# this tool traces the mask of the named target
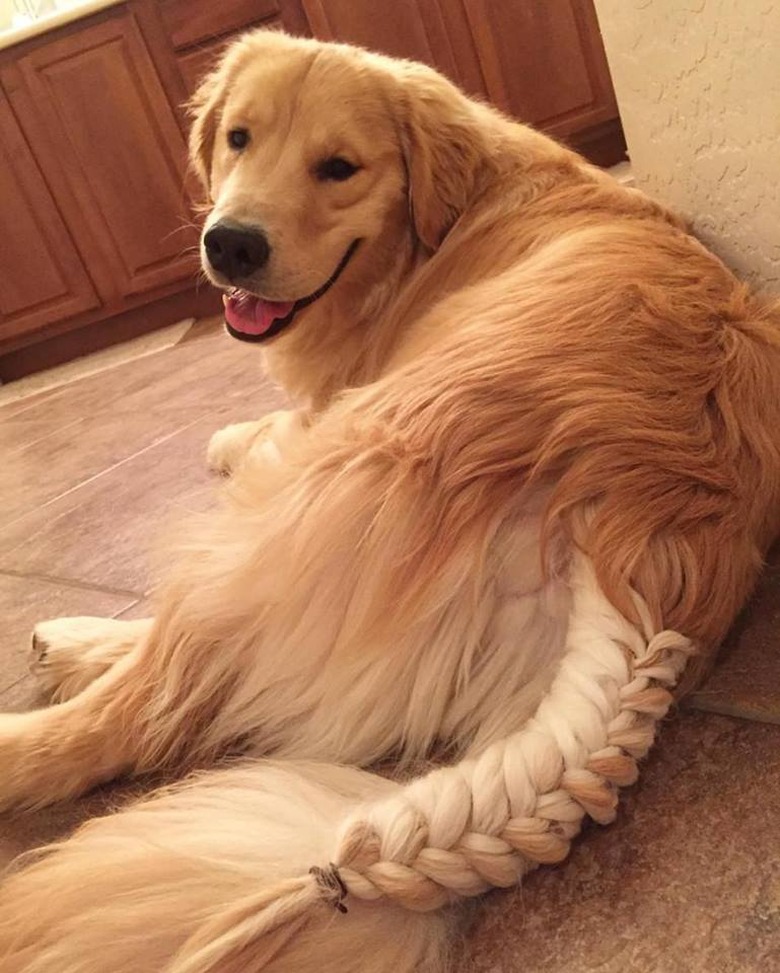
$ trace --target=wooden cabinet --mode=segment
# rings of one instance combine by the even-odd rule
[[[524,121],[551,133],[582,144],[587,131],[610,121],[619,122],[616,102],[593,4],[588,0],[517,0],[508,3],[496,0],[463,0],[475,43],[488,97],[493,103]]]
[[[180,72],[189,95],[194,93],[200,81],[214,65],[225,48],[233,40],[232,36],[220,38],[204,44],[202,43],[180,54],[177,59]]]
[[[430,63],[472,93],[486,98],[515,117],[564,139],[605,165],[619,161],[624,151],[617,106],[592,0],[402,0],[381,4],[373,0],[294,0],[302,9],[315,37],[348,41],[383,52]],[[604,140],[612,133],[612,146]]]
[[[98,303],[98,298],[54,199],[49,191],[30,148],[5,98],[0,95],[0,267],[2,271],[2,285],[0,289],[0,334],[5,337],[15,337],[95,307]]]
[[[188,88],[191,92],[227,43],[248,26],[263,23],[328,40],[345,41],[395,56],[427,62],[451,78],[467,92],[486,99],[518,118],[568,142],[600,164],[613,164],[624,157],[625,147],[614,93],[592,0],[326,0],[240,0],[217,9],[206,0],[162,0]]]
[[[184,191],[185,143],[175,115],[156,72],[135,19],[127,12],[52,42],[22,57],[15,65],[16,86],[12,98],[20,107],[19,117],[29,139],[40,147],[40,164],[49,182],[56,187],[68,224],[79,229],[77,244],[89,268],[100,296],[106,304],[193,275],[192,258],[183,251],[197,239],[189,225],[188,206]]]
[[[484,96],[486,91],[464,7],[459,0],[399,0],[393,3],[376,3],[371,0],[299,0],[313,35],[324,40],[346,41],[393,56],[426,62],[444,73],[471,94]]]
[[[161,15],[176,56],[179,69],[187,90],[191,95],[201,79],[212,67],[225,47],[247,29],[256,26],[281,28],[293,33],[309,34],[308,24],[303,21],[297,7],[290,8],[289,0],[237,0],[219,5],[214,4],[213,0],[159,0]]]
[[[280,0],[231,0],[227,2],[216,3],[212,0],[159,0],[161,16],[174,50],[189,48],[211,38],[220,37],[239,31],[249,25],[280,19]]]
[[[178,107],[186,94],[155,0],[129,0],[0,52],[0,374],[2,381],[188,316],[216,312],[219,298],[210,288],[198,288],[197,228],[191,216],[184,121]]]

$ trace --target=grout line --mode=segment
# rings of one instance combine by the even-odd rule
[[[6,456],[14,456],[23,451],[31,447],[36,446],[55,435],[74,426],[83,422],[83,416],[66,422],[61,425],[50,427],[48,431],[35,438],[22,443],[4,452]],[[17,419],[15,415],[5,419],[0,411],[0,426],[3,422],[12,423]],[[36,422],[42,420],[18,420],[24,422],[28,422],[32,421]]]
[[[121,617],[124,613],[135,607],[143,601],[145,595],[135,597],[135,600],[130,604],[118,610],[110,616],[112,619],[123,620]]]
[[[86,582],[75,579],[64,578],[39,572],[25,572],[1,567],[0,572],[0,577],[5,576],[22,580],[35,580],[53,584],[62,585],[79,590],[92,591],[135,599],[132,604],[124,607],[119,611],[125,611],[139,602],[145,597],[145,593]]]
[[[0,688],[0,705],[2,702],[2,698],[6,692],[8,692],[13,689],[25,680],[31,677],[29,672],[24,674],[9,684]]]
[[[127,619],[123,617],[125,613],[136,607],[144,600],[144,597],[138,599],[131,604],[120,610],[110,617],[120,621],[133,621],[137,619]],[[151,606],[150,604],[150,612],[143,617],[152,617]]]
[[[0,419],[7,420],[18,419],[26,413],[40,405],[46,396],[47,405],[51,404],[54,400],[59,399],[66,386],[63,386],[57,389],[53,389],[42,392],[37,395],[13,400],[5,402],[0,399]],[[6,416],[6,409],[10,413]],[[19,408],[14,408],[18,405],[22,406]],[[0,388],[5,387],[0,384]],[[14,411],[10,412],[13,407]]]
[[[697,712],[712,715],[718,715],[754,723],[762,723],[772,725],[780,724],[780,704],[776,707],[745,704],[727,698],[716,700],[704,698],[704,694],[694,693],[684,703],[684,708],[689,712]]]
[[[180,433],[202,421],[209,413],[205,412],[188,423],[161,437],[145,447],[135,452],[82,481],[60,494],[2,525],[4,530],[8,530],[24,520],[32,514],[43,510],[102,477],[114,471],[134,459],[164,443]],[[37,536],[42,531],[38,531],[6,552],[4,556],[12,553]],[[57,519],[68,514],[70,510],[64,512]]]

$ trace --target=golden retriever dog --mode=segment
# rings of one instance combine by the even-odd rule
[[[0,894],[0,966],[4,973],[402,973],[447,970],[464,903],[491,887],[513,885],[535,864],[562,860],[584,816],[610,821],[618,787],[631,782],[687,661],[687,680],[699,675],[752,588],[780,517],[780,309],[755,297],[669,213],[637,191],[622,187],[563,146],[471,100],[432,70],[347,47],[256,31],[233,46],[195,96],[191,152],[212,204],[203,232],[203,268],[225,294],[226,327],[238,339],[262,343],[269,368],[298,408],[221,432],[210,445],[211,465],[232,471],[221,510],[191,532],[151,622],[58,620],[35,633],[39,668],[59,701],[46,709],[0,716],[0,809],[13,814],[70,797],[120,774],[201,773],[113,816],[95,820],[9,875]],[[220,770],[207,767],[231,751],[241,756]],[[387,777],[365,771],[381,762]]]

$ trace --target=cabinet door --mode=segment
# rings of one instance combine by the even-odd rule
[[[196,46],[182,52],[177,57],[178,66],[186,88],[190,95],[194,93],[203,77],[214,67],[225,49],[243,35],[243,30],[213,40],[201,42]],[[277,20],[265,21],[258,25],[267,28],[282,28],[282,23]]]
[[[566,136],[617,118],[618,111],[592,0],[457,0],[463,3],[470,24],[489,97],[497,105],[522,120],[559,136]]]
[[[6,99],[0,94],[0,340],[9,339],[98,306],[98,299],[61,216]]]
[[[17,113],[40,157],[72,233],[77,237],[102,297],[110,302],[191,276],[196,262],[184,251],[198,238],[188,221],[185,187],[186,153],[184,139],[135,19],[125,9],[117,8],[118,13],[103,22],[76,31],[31,51],[19,60],[15,76],[20,88],[15,95],[28,109]]]
[[[214,67],[225,48],[239,36],[232,34],[212,41],[200,43],[198,46],[184,52],[177,57],[178,66],[186,88],[190,95],[194,93],[203,77]]]
[[[416,59],[433,65],[471,94],[486,98],[508,113],[570,143],[600,164],[612,164],[624,157],[625,149],[616,102],[592,0],[399,0],[381,4],[373,0],[281,0],[282,10],[299,11],[317,37],[351,42],[392,55]]]
[[[460,0],[396,0],[380,3],[375,0],[298,0],[314,35],[321,39],[349,42],[397,57],[409,58],[430,64],[448,76],[471,94],[484,95],[485,89],[467,19]]]
[[[162,17],[173,47],[177,50],[188,49],[205,42],[250,28],[264,21],[277,21],[280,13],[279,0],[232,0],[228,3],[215,3],[211,0],[158,0]]]

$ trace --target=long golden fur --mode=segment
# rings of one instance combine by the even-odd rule
[[[208,944],[236,919],[261,875],[283,878],[329,855],[335,831],[349,808],[398,786],[345,767],[297,763],[314,760],[362,766],[389,759],[406,768],[436,752],[451,760],[475,753],[524,725],[549,685],[562,652],[569,607],[567,568],[573,549],[585,551],[609,600],[631,619],[633,589],[642,595],[657,626],[673,627],[696,641],[700,653],[691,677],[700,673],[750,592],[780,519],[780,309],[753,296],[665,210],[636,191],[622,187],[564,147],[466,97],[432,70],[347,48],[258,31],[234,46],[196,95],[191,154],[214,204],[207,226],[222,216],[263,222],[276,255],[262,283],[264,296],[278,301],[312,292],[328,277],[351,239],[362,241],[339,281],[266,348],[268,368],[298,402],[299,412],[224,432],[212,446],[212,460],[235,469],[223,509],[189,544],[161,597],[156,620],[133,628],[72,622],[43,631],[63,703],[30,713],[0,716],[0,808],[29,808],[72,796],[115,775],[204,766],[232,747],[278,759],[211,773],[83,830],[8,880],[0,894],[0,956],[3,973],[100,973],[280,970],[399,971],[444,969],[452,915],[414,916],[390,906],[356,905],[345,925],[312,924],[278,960],[247,943],[241,961],[213,959]],[[326,187],[309,176],[318,157],[350,152],[361,160],[360,178]],[[226,132],[238,124],[255,139],[241,160],[227,148]]]

